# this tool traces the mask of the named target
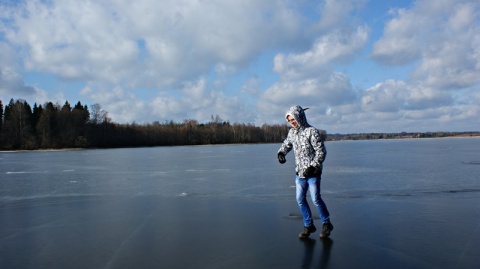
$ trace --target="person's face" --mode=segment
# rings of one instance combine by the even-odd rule
[[[288,115],[287,117],[287,121],[290,123],[293,128],[298,128],[299,126],[295,119],[292,116]]]

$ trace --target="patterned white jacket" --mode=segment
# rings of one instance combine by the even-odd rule
[[[290,108],[284,117],[292,116],[298,124],[299,128],[291,128],[286,138],[277,153],[282,153],[286,155],[289,152],[294,149],[296,167],[295,168],[297,175],[303,178],[305,170],[310,166],[315,168],[315,174],[321,175],[323,167],[323,162],[325,159],[327,152],[324,143],[326,136],[326,132],[317,129],[309,124],[308,123],[305,114],[305,109],[297,105]]]

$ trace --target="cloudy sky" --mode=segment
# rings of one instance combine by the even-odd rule
[[[331,133],[454,131],[480,131],[480,2],[476,0],[329,0],[321,1],[299,0],[82,0],[0,0],[0,99],[5,105],[12,99],[23,99],[32,105],[50,101],[63,105],[65,101],[87,105],[99,104],[116,123],[182,122],[186,119],[194,119],[202,123],[210,121],[212,114],[232,123],[251,123],[257,125],[283,123],[286,110],[296,104],[311,108],[306,112],[310,123]]]

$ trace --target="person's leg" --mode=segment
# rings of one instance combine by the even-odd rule
[[[308,178],[308,182],[310,193],[312,200],[313,204],[315,205],[318,210],[322,223],[325,223],[330,222],[330,215],[326,205],[321,197],[320,190],[321,192],[320,182],[321,184],[321,176],[316,176],[318,177],[314,177]]]
[[[320,216],[320,218],[323,224],[322,226],[322,230],[319,236],[323,239],[328,237],[333,229],[333,226],[330,221],[330,215],[326,205],[321,197],[320,191],[321,191],[320,185],[321,183],[321,175],[316,177],[308,178],[309,187],[312,200],[314,204],[317,208]]]
[[[308,238],[310,234],[316,231],[316,228],[313,223],[311,211],[307,201],[306,196],[309,186],[307,180],[297,176],[295,180],[296,182],[296,199],[302,213],[304,225],[304,230],[299,234],[299,238],[302,239]]]
[[[295,180],[296,186],[296,200],[299,207],[301,211],[303,218],[304,226],[307,227],[311,226],[313,223],[312,217],[311,210],[307,201],[306,196],[309,186],[306,179],[296,176]]]

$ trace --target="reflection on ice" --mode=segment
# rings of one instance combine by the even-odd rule
[[[43,173],[47,173],[47,171],[8,171],[4,173],[7,174],[32,174]]]
[[[352,174],[373,173],[391,173],[395,171],[384,169],[380,167],[360,167],[350,166],[352,164],[349,164],[349,166],[342,166],[329,167],[325,168],[328,169],[329,173],[334,174]]]

